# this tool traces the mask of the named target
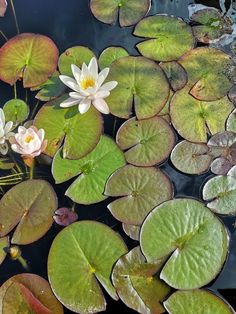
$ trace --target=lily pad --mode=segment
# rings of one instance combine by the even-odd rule
[[[227,131],[234,132],[236,133],[236,110],[235,108],[229,116],[227,120],[226,127]]]
[[[118,170],[108,179],[105,191],[105,195],[115,197],[121,197],[108,205],[108,208],[116,219],[127,224],[141,225],[147,215],[154,207],[163,202],[172,198],[173,194],[173,187],[168,177],[159,169],[152,167],[137,167],[130,165],[128,165]]]
[[[121,27],[130,26],[135,24],[145,16],[149,12],[151,5],[151,0],[90,0],[90,4],[91,10],[94,16],[100,21],[108,24],[112,24],[116,22],[117,18],[119,18],[119,22]]]
[[[102,52],[99,58],[99,65],[100,69],[103,69],[107,67],[110,67],[112,63],[113,62],[119,58],[129,56],[129,54],[127,51],[127,50],[122,47],[108,47]]]
[[[109,106],[111,113],[116,116],[127,119],[132,113],[133,101],[136,115],[138,119],[142,119],[152,117],[161,111],[167,102],[169,95],[169,84],[164,73],[158,64],[143,57],[135,57],[129,56],[118,59],[111,64],[110,73],[107,79],[109,81],[117,80],[118,85],[106,100]]]
[[[0,238],[0,265],[2,264],[7,254],[4,249],[5,248],[9,246],[9,238],[7,237],[2,237],[4,238]]]
[[[234,64],[230,56],[220,50],[213,48],[201,47],[196,49],[191,50],[179,59],[179,63],[183,66],[187,73],[188,78],[188,82],[187,84],[190,90],[190,93],[196,98],[200,100],[207,101],[213,101],[221,98],[227,95],[232,86],[232,82],[230,80],[227,75],[228,69]]]
[[[170,83],[172,89],[175,91],[182,89],[187,83],[188,78],[185,70],[178,62],[174,61],[170,62],[161,62],[160,65],[161,67],[165,73]]]
[[[138,312],[143,314],[152,313],[160,314],[165,312],[165,310],[161,304],[161,303],[166,297],[170,291],[170,288],[155,275],[159,271],[163,264],[163,260],[158,260],[152,263],[147,263],[138,246],[136,247],[128,253],[120,258],[117,262],[112,273],[112,280],[118,294],[122,301],[129,307]]]
[[[201,313],[206,310],[208,313],[221,314],[233,314],[234,312],[232,308],[220,298],[209,291],[205,290],[194,290],[190,291],[178,291],[172,294],[164,303],[166,310],[171,314],[182,314],[197,313]]]
[[[105,225],[94,221],[81,221],[68,226],[59,233],[54,240],[49,253],[48,262],[48,272],[50,283],[54,293],[61,303],[71,310],[77,313],[94,313],[104,311],[106,307],[106,303],[99,282],[112,298],[116,300],[118,299],[114,286],[112,285],[110,277],[114,263],[127,251],[125,244],[119,235]]]
[[[124,231],[130,238],[134,240],[139,241],[140,226],[133,225],[122,223],[122,227]]]
[[[192,49],[195,45],[195,40],[193,36],[191,28],[189,25],[179,18],[162,14],[159,15],[151,16],[145,18],[138,23],[134,31],[134,35],[145,38],[146,40],[138,44],[137,47],[140,53],[144,56],[148,58],[152,59],[156,61],[171,61],[178,60],[183,54]]]
[[[16,227],[11,242],[17,244],[29,244],[41,238],[50,228],[53,222],[52,216],[57,208],[57,197],[51,185],[47,182],[43,180],[27,180],[15,186],[5,193],[0,202],[0,238],[6,235]]]
[[[63,157],[66,158],[77,159],[86,155],[94,149],[99,141],[103,127],[103,121],[100,113],[96,109],[92,107],[84,114],[80,114],[77,107],[73,107],[65,109],[60,108],[60,103],[67,98],[67,96],[63,96],[45,104],[38,112],[34,120],[34,124],[38,129],[43,128],[45,131],[45,138],[49,141],[44,152],[52,158],[64,141],[63,150]]]
[[[168,100],[165,105],[163,109],[158,114],[158,116],[162,118],[168,122],[169,124],[171,123],[170,112],[170,105],[172,98],[174,94],[174,93],[170,88],[170,92]]]
[[[78,177],[67,190],[65,194],[73,200],[74,202],[82,204],[93,204],[102,201],[107,198],[103,193],[105,188],[106,181],[113,172],[126,164],[123,152],[118,147],[112,139],[106,136],[102,136],[99,143],[92,152],[81,159],[75,160],[63,159],[61,150],[58,151],[53,160],[52,171],[56,183],[61,183],[69,180],[74,177],[78,176]]]
[[[176,145],[171,154],[171,160],[174,166],[179,170],[184,173],[191,174],[201,174],[208,171],[209,168],[212,161],[212,157],[209,153],[209,147],[205,144],[192,143],[187,141],[182,141]]]
[[[14,168],[15,164],[15,162],[11,161],[13,160],[7,157],[3,157],[1,158],[0,159],[0,169],[5,170],[9,170],[13,168]]]
[[[16,126],[25,121],[27,118],[29,114],[29,108],[28,106],[23,100],[19,99],[11,99],[5,103],[3,109],[5,116],[6,121],[11,121],[15,124],[13,125]]]
[[[58,58],[58,49],[51,39],[43,35],[28,33],[24,33],[14,37],[9,40],[1,47],[0,54],[0,79],[12,85],[19,79],[23,78],[23,85],[25,88],[39,85],[47,80],[54,72],[56,70]]]
[[[185,139],[192,142],[207,142],[208,138],[208,135],[217,133],[225,130],[225,124],[228,117],[234,107],[227,97],[215,101],[207,102],[198,100],[191,96],[188,92],[188,87],[185,88],[175,93],[172,99],[170,106],[170,110],[171,120],[173,125],[179,134]]]
[[[171,127],[165,120],[157,116],[149,119],[139,120],[132,118],[124,123],[120,128],[117,133],[116,139],[117,143],[122,150],[126,150],[125,155],[127,162],[134,165],[139,166],[152,166],[160,163],[164,161],[169,155],[174,146],[175,142],[175,135]]]
[[[142,251],[148,262],[152,262],[165,257],[170,256],[162,269],[160,276],[167,284],[176,289],[194,289],[205,285],[215,278],[220,271],[226,259],[229,241],[227,232],[224,226],[213,213],[206,208],[201,202],[191,199],[174,199],[166,202],[155,208],[147,217],[142,226],[140,234],[140,242]]]

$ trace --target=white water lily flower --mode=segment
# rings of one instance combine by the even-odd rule
[[[9,132],[12,130],[13,126],[13,122],[11,121],[5,122],[5,115],[3,109],[0,109],[0,152],[2,155],[6,155],[8,151],[8,145],[7,140],[15,133]]]
[[[109,107],[104,99],[110,95],[110,91],[116,87],[118,83],[115,81],[111,81],[103,84],[109,73],[109,68],[105,68],[98,74],[98,66],[97,61],[95,57],[93,57],[90,62],[88,66],[83,62],[82,69],[79,69],[76,65],[72,64],[71,67],[73,75],[75,79],[64,75],[60,75],[60,78],[63,83],[74,91],[69,93],[70,97],[60,104],[61,107],[65,108],[73,106],[78,104],[78,109],[81,114],[86,113],[89,109],[92,104],[96,109],[102,113],[107,114],[109,113]]]
[[[38,130],[36,127],[32,126],[27,129],[23,126],[19,126],[18,131],[19,132],[15,134],[15,136],[10,138],[11,146],[12,150],[22,155],[23,158],[33,158],[40,155],[45,149],[47,144],[47,140],[44,140],[45,135],[45,131],[42,129]]]

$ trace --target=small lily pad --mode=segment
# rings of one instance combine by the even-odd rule
[[[108,47],[102,52],[99,58],[99,65],[100,69],[103,69],[107,67],[110,67],[112,63],[113,62],[119,58],[129,56],[129,53],[122,47]]]
[[[193,142],[207,142],[208,139],[208,135],[217,133],[225,130],[225,124],[228,117],[234,108],[233,104],[229,101],[227,97],[215,101],[207,102],[198,100],[191,96],[188,92],[188,87],[185,88],[175,93],[172,99],[170,106],[170,112],[172,124],[180,135],[187,140]]]
[[[133,101],[136,115],[138,119],[142,119],[151,117],[159,113],[165,105],[169,96],[169,84],[164,73],[158,64],[143,57],[135,57],[129,56],[118,59],[111,64],[110,73],[107,79],[109,81],[117,80],[118,85],[106,100],[109,106],[111,113],[116,116],[127,119],[132,113]]]
[[[220,298],[209,291],[205,290],[194,290],[190,291],[178,291],[172,294],[164,303],[166,310],[171,314],[181,314],[198,313],[202,313],[206,310],[208,313],[221,314],[233,314],[234,312],[232,308]]]
[[[139,241],[140,226],[133,225],[122,223],[122,227],[124,231],[130,238],[134,240]]]
[[[109,179],[106,184],[105,195],[116,197],[121,197],[108,205],[108,208],[115,218],[127,224],[141,225],[147,215],[154,207],[163,202],[172,198],[173,194],[173,187],[168,177],[158,169],[153,167],[137,167],[130,165],[128,165],[116,171]]]
[[[134,25],[145,16],[148,12],[151,6],[151,0],[90,0],[90,4],[91,10],[94,16],[100,21],[108,24],[112,24],[116,22],[116,21],[119,16],[119,22],[121,27]]]
[[[4,238],[0,238],[0,265],[2,264],[7,254],[4,249],[5,248],[9,246],[9,238],[7,237],[2,237]]]
[[[145,38],[146,40],[138,44],[137,47],[140,53],[144,56],[148,58],[152,59],[156,61],[171,61],[178,60],[183,54],[192,49],[195,45],[195,40],[193,36],[191,28],[189,25],[179,18],[162,14],[159,15],[151,16],[145,18],[139,22],[135,28],[134,35]]]
[[[112,274],[112,280],[118,294],[122,301],[129,307],[138,312],[143,314],[148,313],[153,313],[160,314],[165,312],[165,310],[161,304],[161,303],[166,297],[170,291],[170,288],[155,275],[159,271],[163,264],[163,260],[158,260],[152,263],[147,263],[138,246],[136,247],[128,253],[120,258],[115,265]]]
[[[59,233],[54,240],[49,253],[48,262],[48,270],[49,280],[54,293],[61,303],[71,310],[77,313],[94,313],[106,310],[106,303],[99,282],[112,298],[116,300],[118,299],[114,286],[112,285],[110,277],[114,263],[127,251],[125,244],[119,235],[105,225],[94,221],[81,221],[68,226]]]
[[[106,136],[102,136],[99,143],[92,152],[81,159],[75,160],[63,159],[60,149],[54,157],[52,168],[53,176],[57,183],[62,183],[78,175],[78,177],[67,190],[65,194],[73,200],[74,202],[82,204],[93,204],[102,201],[107,198],[103,193],[105,188],[106,181],[113,172],[126,164],[123,152],[118,147],[112,139]]]
[[[205,285],[215,278],[220,271],[225,261],[227,255],[229,239],[226,229],[216,216],[200,202],[192,199],[176,199],[165,202],[154,209],[146,218],[141,228],[140,237],[140,242],[142,251],[148,262],[151,263],[159,259],[170,256],[162,269],[160,276],[167,284],[176,289],[194,289]]]
[[[139,120],[132,118],[125,122],[120,128],[117,133],[116,139],[117,143],[121,149],[126,151],[125,156],[128,163],[138,166],[152,166],[160,163],[164,161],[169,155],[174,146],[175,142],[175,135],[171,127],[165,120],[157,116],[149,119]]]
[[[226,127],[227,131],[234,132],[236,133],[236,109],[234,109],[229,116],[227,120]]]
[[[57,197],[51,185],[47,182],[43,180],[27,180],[11,188],[2,198],[0,202],[0,238],[6,235],[16,227],[11,242],[17,244],[29,244],[41,238],[50,228],[53,222],[52,216],[57,208]]]
[[[23,85],[25,88],[39,85],[47,80],[54,72],[56,70],[58,58],[58,50],[53,41],[49,38],[43,35],[28,33],[24,33],[14,37],[9,40],[1,47],[0,54],[0,79],[12,85],[19,79],[23,78]]]
[[[25,121],[27,118],[29,114],[29,108],[28,106],[23,100],[19,99],[13,99],[8,101],[4,104],[3,110],[5,115],[6,122],[7,121],[11,121],[15,124],[13,125],[16,126]]]
[[[11,161],[13,160],[7,157],[2,157],[4,158],[0,158],[0,169],[5,170],[9,170],[13,168],[14,168],[15,164],[15,162]]]
[[[188,79],[187,74],[185,70],[178,62],[174,61],[170,62],[161,62],[160,65],[167,77],[174,92],[175,91],[182,89],[186,84]]]

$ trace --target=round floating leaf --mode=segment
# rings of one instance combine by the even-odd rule
[[[163,264],[163,260],[158,260],[152,263],[147,263],[138,246],[136,247],[128,253],[120,258],[117,262],[112,273],[112,280],[118,294],[122,301],[129,307],[140,313],[146,314],[147,313],[153,313],[160,314],[166,312],[160,302],[164,300],[170,291],[170,288],[166,284],[159,280],[156,274],[160,269]]]
[[[115,23],[119,16],[119,22],[121,27],[134,25],[148,13],[151,6],[151,0],[90,0],[90,4],[91,10],[94,16],[99,20],[105,23],[110,24]]]
[[[166,75],[168,79],[173,90],[176,91],[181,89],[186,85],[188,78],[187,79],[187,74],[183,67],[177,62],[175,61],[171,61],[173,62],[164,62],[160,63],[161,68],[162,68]]]
[[[61,183],[79,175],[79,176],[66,191],[66,195],[71,198],[74,202],[84,204],[90,204],[99,202],[107,198],[103,193],[105,188],[106,181],[113,172],[119,168],[125,165],[125,158],[123,153],[114,142],[112,139],[106,136],[102,136],[99,143],[92,152],[81,159],[75,160],[63,159],[62,156],[61,150],[58,151],[54,158],[52,168],[53,176],[57,183]]]
[[[165,282],[174,288],[179,289],[194,289],[208,284],[220,271],[226,259],[228,247],[228,237],[227,232],[224,226],[212,212],[210,211],[201,203],[192,199],[175,199],[164,203],[157,207],[148,215],[141,228],[140,237],[141,249],[148,262],[152,262],[169,255],[169,257],[162,270],[160,276]]]
[[[130,238],[134,240],[139,241],[140,226],[125,224],[126,223],[122,223],[122,227],[124,231]]]
[[[127,119],[132,113],[133,101],[136,115],[138,119],[148,118],[153,116],[162,110],[168,99],[169,93],[169,84],[164,73],[158,64],[152,61],[142,57],[133,57],[129,56],[118,59],[111,64],[110,73],[107,80],[110,81],[114,80],[118,82],[118,86],[113,90],[110,96],[106,99],[112,114],[121,118]]]
[[[175,135],[171,127],[165,120],[157,116],[152,118],[138,121],[136,118],[132,118],[123,124],[118,131],[116,139],[117,143],[121,149],[126,150],[125,155],[127,162],[134,165],[139,166],[151,166],[160,163],[166,159],[169,155],[174,146],[175,142]]]
[[[207,172],[210,166],[212,159],[211,155],[209,153],[209,147],[205,144],[201,144],[193,143],[186,141],[182,141],[176,145],[171,154],[171,160],[173,164],[176,168],[184,173],[191,174],[198,174],[198,175],[202,173]]]
[[[103,127],[103,121],[100,113],[92,106],[85,114],[79,114],[77,106],[65,109],[60,108],[60,104],[68,97],[64,96],[45,104],[39,111],[35,117],[34,124],[38,129],[43,128],[45,131],[45,136],[48,141],[47,147],[44,153],[52,157],[53,157],[64,140],[63,153],[63,157],[67,158],[76,159],[80,158],[86,155],[94,149],[99,141]]]
[[[19,79],[23,78],[23,84],[25,88],[39,85],[47,80],[54,72],[56,70],[58,58],[58,50],[53,41],[49,38],[43,35],[28,33],[24,33],[14,37],[9,40],[1,47],[0,54],[0,79],[12,85]]]
[[[232,113],[229,116],[227,120],[226,127],[227,131],[235,132],[236,134],[236,109],[234,109]]]
[[[25,273],[23,274],[15,275],[9,279],[1,286],[0,291],[0,312],[6,314],[12,314],[23,313],[28,314],[32,313],[49,314],[53,313],[62,314],[64,313],[62,305],[58,301],[53,294],[47,281],[39,276],[32,274]]]
[[[2,237],[4,238],[0,238],[0,265],[1,265],[5,258],[7,254],[4,249],[5,248],[9,246],[9,238],[7,237]]]
[[[104,224],[92,221],[83,221],[72,224],[61,231],[54,240],[49,253],[48,262],[48,272],[50,283],[55,294],[60,301],[69,309],[77,313],[94,313],[104,311],[106,307],[106,302],[99,284],[99,282],[112,298],[117,299],[116,291],[111,282],[110,277],[113,265],[120,257],[128,251],[123,241],[118,234]]]
[[[180,314],[199,313],[226,314],[233,314],[234,312],[232,308],[220,298],[209,291],[205,290],[193,290],[191,291],[178,291],[172,294],[164,303],[166,310],[171,314]]]
[[[137,47],[140,53],[144,56],[148,58],[152,59],[156,61],[172,61],[176,60],[186,52],[193,48],[195,44],[195,41],[192,32],[191,27],[182,20],[178,18],[172,16],[162,15],[156,15],[147,17],[138,23],[135,28],[134,35],[136,36],[143,37],[148,40],[146,40],[138,44]]]
[[[73,76],[72,72],[71,67],[72,64],[76,65],[80,68],[81,68],[83,63],[88,64],[93,57],[95,57],[94,53],[88,48],[83,46],[76,46],[68,49],[63,53],[60,55],[58,63],[59,70],[61,74],[69,76]]]
[[[29,109],[28,105],[22,100],[20,99],[12,99],[5,103],[3,109],[5,116],[6,121],[11,121],[15,124],[13,125],[16,126],[22,122],[26,120],[29,114]]]
[[[153,167],[146,167],[144,168],[128,165],[116,171],[109,179],[106,184],[105,195],[116,197],[124,196],[116,200],[109,204],[108,208],[115,218],[127,224],[141,225],[146,216],[154,207],[163,202],[172,198],[173,194],[173,187],[168,177],[158,169]]]
[[[29,244],[41,238],[50,228],[53,222],[52,216],[57,208],[57,197],[51,185],[47,182],[43,180],[27,180],[11,188],[2,198],[0,202],[0,237],[7,235],[12,230],[16,227],[11,242],[18,244]]]
[[[230,113],[234,108],[233,104],[229,101],[227,97],[214,101],[208,102],[200,101],[191,96],[188,92],[188,87],[185,88],[177,92],[173,97],[170,106],[170,110],[171,120],[173,125],[177,131],[181,136],[189,141],[194,142],[207,142],[208,133],[215,134],[225,130],[225,123]]]
[[[200,100],[207,101],[213,101],[221,98],[226,96],[232,85],[229,78],[227,76],[228,69],[233,65],[233,63],[230,56],[220,50],[213,48],[203,47],[191,50],[182,57],[179,62],[185,69],[187,73],[188,79],[188,85],[189,89],[191,89],[190,93],[196,98]]]
[[[122,47],[108,47],[102,52],[99,58],[99,65],[100,69],[103,69],[107,67],[110,67],[112,63],[113,62],[119,58],[129,56],[129,53]]]
[[[171,123],[170,114],[170,103],[174,94],[174,93],[171,89],[170,92],[168,100],[165,105],[163,109],[158,113],[158,117],[159,116],[165,120],[170,124]]]

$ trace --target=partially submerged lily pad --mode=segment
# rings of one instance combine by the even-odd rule
[[[107,67],[110,67],[112,63],[113,62],[119,58],[129,56],[129,54],[126,49],[122,48],[124,47],[119,47],[113,46],[115,47],[109,47],[104,50],[101,54],[99,58],[99,65],[100,69],[103,69]]]
[[[173,194],[173,187],[168,177],[158,169],[153,167],[137,167],[130,165],[128,165],[116,171],[109,179],[106,184],[105,195],[115,197],[121,197],[108,205],[108,208],[116,219],[128,224],[141,225],[146,216],[154,207],[163,202],[172,198]]]
[[[94,16],[100,21],[108,24],[112,24],[116,22],[117,18],[119,18],[119,22],[121,27],[134,25],[140,20],[148,13],[151,6],[151,0],[90,0],[90,4],[91,10]]]
[[[156,61],[171,61],[178,60],[183,54],[192,49],[195,45],[195,40],[193,36],[191,28],[189,25],[179,18],[162,14],[159,15],[151,16],[145,18],[139,22],[135,28],[134,35],[147,39],[138,44],[137,47],[140,53],[144,56],[148,58],[152,59]]]
[[[43,35],[28,33],[24,33],[14,37],[9,40],[1,47],[0,54],[0,79],[12,85],[19,79],[23,78],[23,85],[26,89],[28,87],[33,87],[45,82],[54,72],[56,70],[58,58],[58,50],[53,41],[49,38]]]
[[[112,298],[116,300],[118,299],[114,286],[112,285],[110,277],[114,263],[127,251],[125,244],[118,234],[104,224],[92,221],[81,221],[68,226],[59,233],[54,240],[49,253],[48,262],[48,272],[50,283],[54,293],[60,301],[69,309],[77,313],[94,313],[106,310],[106,303],[99,282]]]
[[[53,176],[57,183],[61,183],[67,181],[72,178],[78,176],[78,177],[67,190],[65,194],[73,200],[74,202],[84,204],[93,204],[102,201],[107,198],[103,193],[105,188],[106,181],[113,172],[126,164],[123,152],[118,147],[112,139],[106,136],[102,136],[99,143],[92,152],[81,159],[75,160],[63,159],[61,150],[58,151],[54,158],[52,168]]]
[[[118,86],[113,90],[111,94],[106,100],[109,106],[111,113],[116,116],[127,119],[132,113],[133,101],[136,115],[138,119],[142,119],[152,117],[161,111],[168,100],[169,92],[169,84],[160,66],[154,62],[143,57],[135,57],[129,56],[118,59],[111,64],[110,73],[107,79],[109,81],[114,80],[118,82]]]
[[[178,62],[174,61],[170,62],[161,62],[160,65],[167,77],[174,92],[175,91],[182,89],[186,84],[188,79],[187,74],[185,70]]]
[[[5,116],[6,121],[11,121],[13,122],[15,127],[22,122],[24,122],[27,118],[29,114],[29,108],[28,106],[23,100],[19,99],[11,99],[4,104],[3,109]]]
[[[122,223],[122,227],[124,231],[130,238],[134,240],[139,241],[140,226],[127,224],[126,223]]]
[[[9,246],[9,238],[7,237],[2,237],[4,238],[0,238],[0,265],[1,265],[5,258],[7,254],[5,250],[3,250]]]
[[[201,202],[191,199],[175,199],[164,203],[155,208],[147,217],[142,226],[140,234],[140,242],[142,251],[148,262],[152,262],[165,257],[170,256],[162,269],[160,276],[166,283],[176,289],[194,289],[205,285],[215,278],[220,271],[226,259],[228,247],[228,235],[225,227],[211,211],[209,211]]]
[[[43,180],[27,180],[15,186],[5,193],[0,202],[0,238],[6,235],[16,227],[16,228],[13,234],[11,242],[17,244],[29,244],[41,238],[50,228],[53,222],[52,216],[57,208],[57,197],[51,185],[47,182]]]
[[[170,291],[170,288],[157,277],[156,273],[159,271],[163,264],[163,260],[158,260],[152,263],[147,263],[138,246],[136,247],[128,253],[120,258],[115,265],[112,274],[112,280],[118,294],[122,301],[129,307],[138,312],[143,314],[152,313],[160,314],[165,312],[165,310],[161,304],[161,303],[166,297]]]
[[[121,149],[125,150],[125,156],[128,163],[138,166],[152,166],[160,163],[166,159],[169,155],[174,146],[175,142],[175,135],[171,127],[165,120],[157,116],[149,119],[139,120],[132,118],[124,123],[120,128],[117,133],[116,139],[117,143]]]

